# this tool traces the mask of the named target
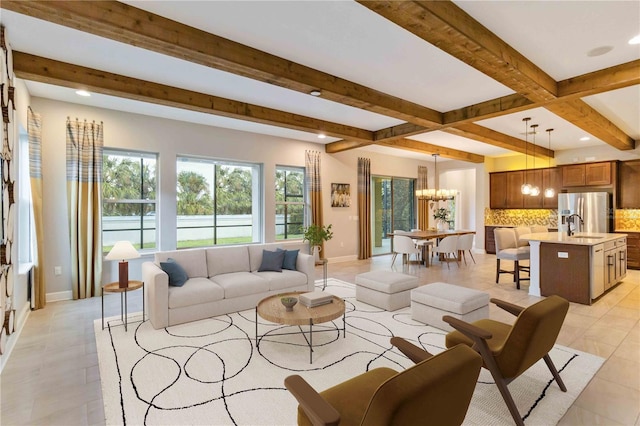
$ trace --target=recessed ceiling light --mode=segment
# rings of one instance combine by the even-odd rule
[[[628,41],[628,44],[634,45],[636,44],[640,44],[640,34],[632,38]]]
[[[321,91],[319,90],[312,90],[308,93],[311,95],[317,97],[321,95]]]
[[[316,136],[320,139],[322,139],[326,138],[326,135],[325,134],[319,134]]]
[[[578,140],[582,141],[586,141],[590,140],[590,137],[586,136],[584,137],[582,137]]]
[[[603,55],[613,50],[613,46],[602,46],[592,49],[587,52],[587,56],[591,57],[595,57]]]
[[[80,96],[87,97],[91,96],[91,95],[88,91],[84,90],[77,90],[75,93]]]

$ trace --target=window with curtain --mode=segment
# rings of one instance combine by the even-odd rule
[[[276,240],[302,239],[305,220],[304,168],[300,167],[296,167],[276,166],[275,187],[275,211]]]
[[[139,250],[153,250],[157,248],[157,219],[156,215],[157,197],[156,185],[157,181],[157,154],[108,149],[104,149],[103,162],[103,184],[102,188],[103,200],[102,225],[103,252],[107,253],[117,241],[128,240]]]
[[[177,247],[182,248],[261,242],[262,232],[261,207],[262,168],[259,164],[235,162],[180,156],[177,160],[177,200]]]
[[[33,208],[31,193],[31,187],[29,183],[30,178],[29,173],[29,142],[27,133],[20,127],[19,140],[19,155],[18,159],[19,165],[18,169],[19,173],[19,194],[18,201],[19,223],[18,236],[19,246],[18,259],[20,264],[24,264],[32,262],[35,233],[34,227]]]

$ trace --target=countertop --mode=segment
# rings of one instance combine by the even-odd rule
[[[626,234],[616,233],[577,233],[570,237],[564,232],[550,232],[546,233],[537,233],[527,234],[520,236],[520,239],[531,241],[538,241],[546,243],[568,244],[592,246],[598,244],[614,240],[626,236]]]

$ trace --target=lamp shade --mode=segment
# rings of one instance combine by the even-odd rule
[[[105,258],[107,260],[122,260],[138,258],[141,257],[139,253],[129,241],[117,241]]]

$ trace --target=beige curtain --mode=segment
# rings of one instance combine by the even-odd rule
[[[359,242],[358,259],[366,259],[372,257],[371,224],[371,182],[370,159],[366,158],[358,158],[358,199],[359,233]]]
[[[321,153],[317,151],[313,151],[307,150],[305,153],[305,167],[307,190],[309,196],[311,219],[311,223],[321,226],[323,225],[321,178]],[[325,259],[327,257],[322,243],[321,250]]]
[[[103,146],[103,125],[79,120],[72,121],[67,119],[67,193],[70,234],[73,299],[80,299],[100,295],[102,267],[101,215],[101,190]]]
[[[418,198],[418,228],[422,230],[427,230],[429,227],[429,208],[427,200]],[[426,166],[418,166],[418,174],[417,189],[419,190],[428,189],[428,171]]]
[[[42,127],[41,116],[33,112],[30,106],[27,111],[28,115],[29,165],[29,169],[35,232],[35,242],[36,248],[33,261],[34,265],[34,293],[32,296],[35,309],[40,309],[45,307],[46,303],[46,287],[44,279],[44,242],[43,211],[42,156]]]

